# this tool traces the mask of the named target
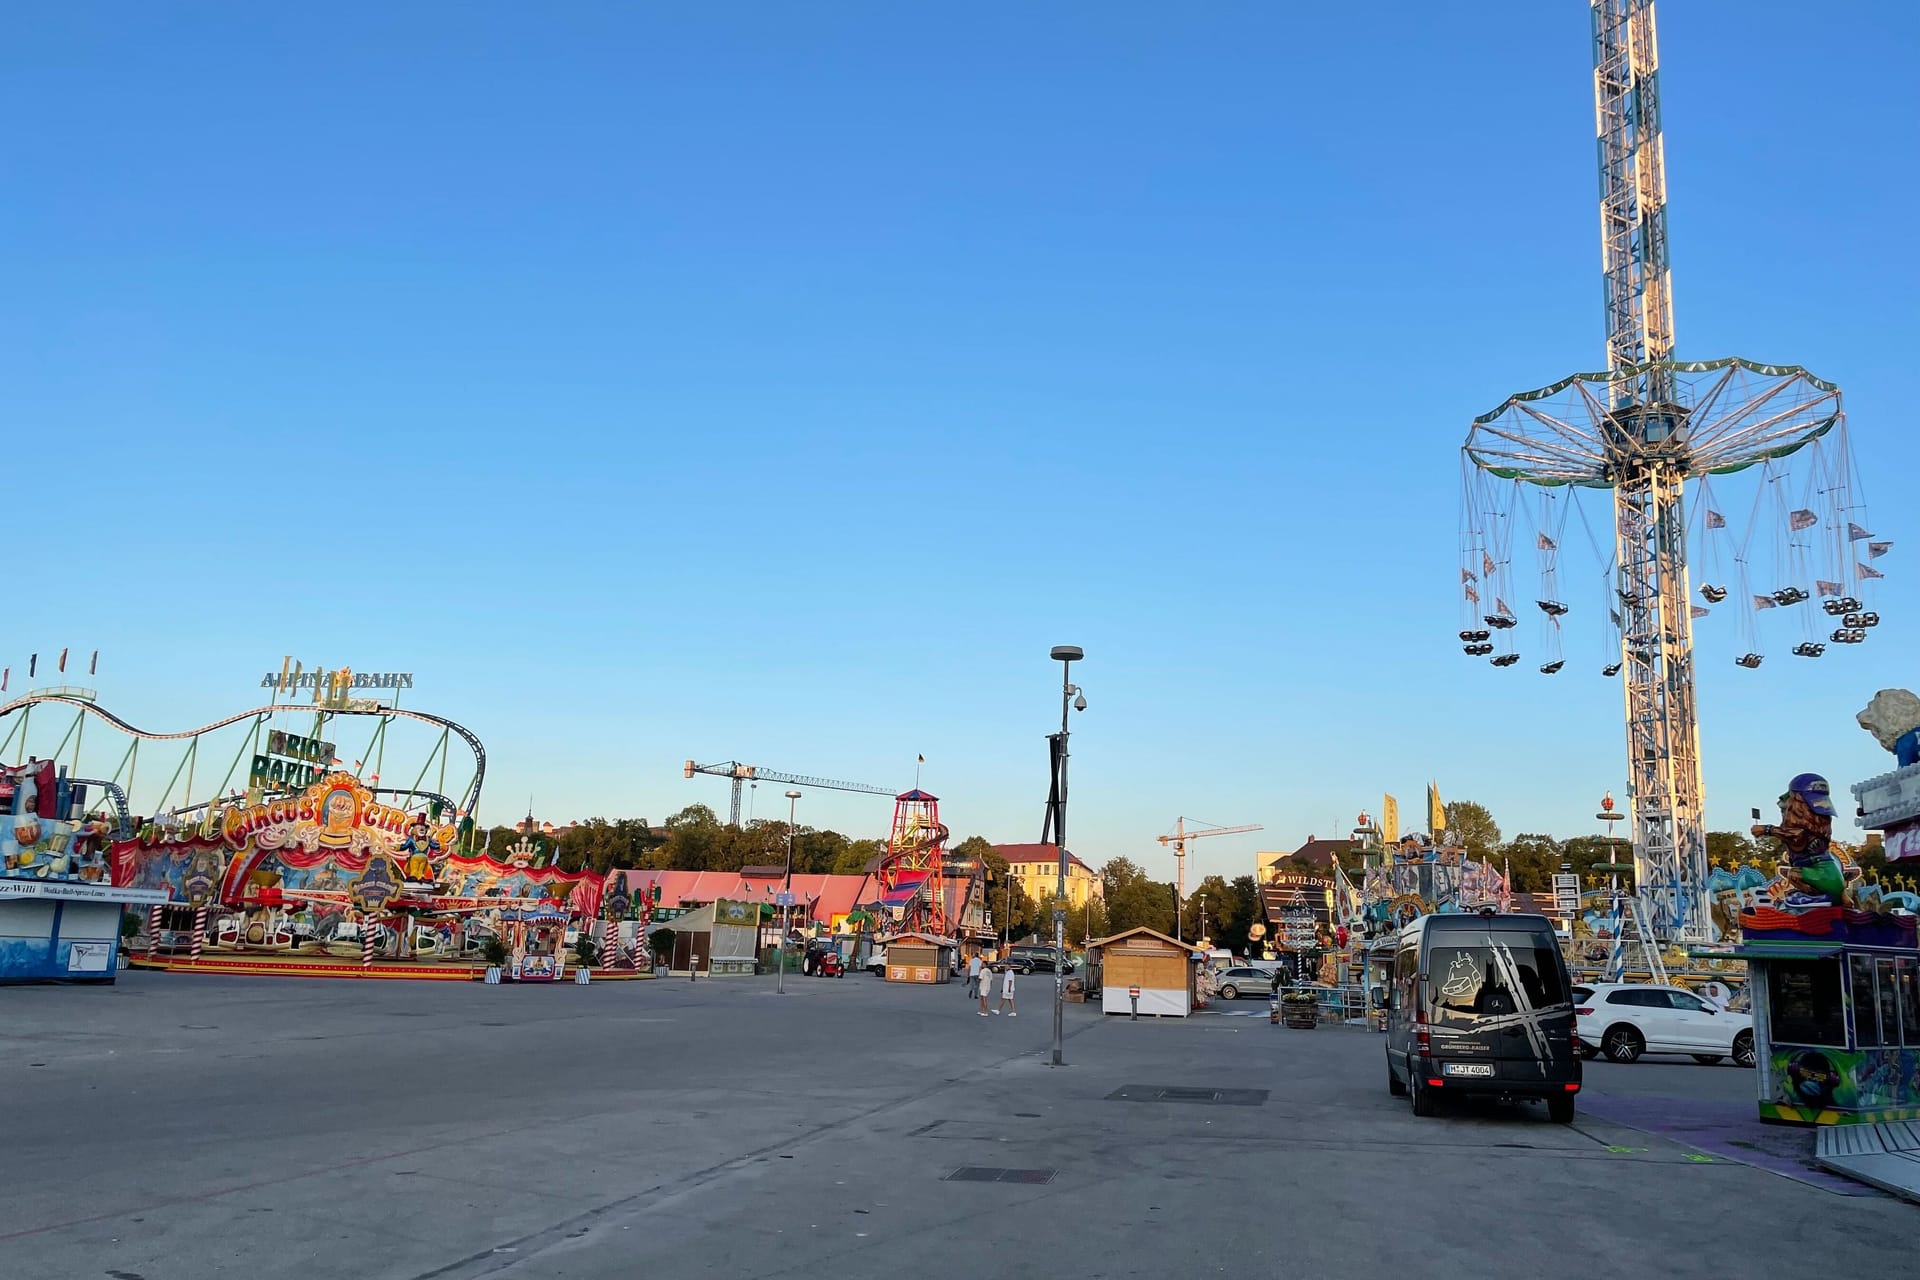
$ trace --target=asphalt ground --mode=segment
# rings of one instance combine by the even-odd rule
[[[978,1018],[959,988],[790,977],[783,997],[768,978],[535,986],[221,978],[128,972],[114,988],[0,988],[0,1073],[9,1083],[0,1158],[0,1278],[198,1280],[211,1276],[345,1280],[669,1276],[1338,1276],[1396,1274],[1528,1278],[1571,1272],[1802,1278],[1810,1268],[1905,1273],[1920,1210],[1805,1169],[1806,1133],[1768,1128],[1765,1150],[1728,1125],[1751,1113],[1752,1073],[1728,1066],[1592,1063],[1576,1124],[1555,1127],[1536,1106],[1474,1105],[1425,1121],[1387,1093],[1380,1037],[1346,1027],[1290,1032],[1249,1016],[1131,1022],[1069,1004],[1065,1067],[1048,1066],[1050,985],[1029,980],[1019,1018]]]

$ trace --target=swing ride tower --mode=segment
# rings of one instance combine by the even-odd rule
[[[1793,453],[1844,422],[1839,390],[1794,366],[1764,365],[1737,359],[1682,363],[1675,358],[1654,0],[1591,0],[1607,368],[1516,395],[1472,423],[1464,449],[1468,489],[1505,480],[1546,493],[1609,489],[1613,511],[1608,613],[1618,631],[1618,649],[1603,673],[1623,677],[1636,883],[1644,927],[1663,943],[1711,941],[1692,621],[1708,611],[1690,598],[1685,487],[1689,479],[1731,473]],[[1468,600],[1481,604],[1474,583],[1496,574],[1511,538],[1468,516],[1461,581]],[[1552,598],[1538,601],[1555,648],[1541,672],[1558,672],[1558,628],[1569,607]],[[1483,622],[1506,639],[1517,622],[1504,598],[1495,594]],[[1543,528],[1537,536],[1547,597],[1553,596],[1555,539]],[[1470,656],[1492,653],[1491,634],[1472,619],[1461,635]],[[1701,594],[1711,604],[1726,599],[1725,587],[1704,586]],[[1491,658],[1494,666],[1512,666],[1518,655],[1507,651]],[[1803,645],[1794,652],[1815,658],[1824,646]],[[1739,665],[1757,668],[1759,656],[1748,653]]]

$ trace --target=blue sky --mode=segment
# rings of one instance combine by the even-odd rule
[[[1587,831],[1601,791],[1624,792],[1620,688],[1590,671],[1591,631],[1557,681],[1465,660],[1454,642],[1458,448],[1472,414],[1602,358],[1588,19],[1583,3],[1469,6],[705,4],[59,5],[17,15],[0,55],[0,398],[26,494],[15,552],[55,571],[0,638],[17,683],[28,653],[101,649],[100,701],[144,727],[182,729],[249,707],[280,657],[417,674],[413,703],[471,725],[490,747],[486,817],[644,815],[724,800],[724,783],[680,777],[688,755],[905,786],[920,752],[955,833],[1036,839],[1059,674],[1048,647],[1081,643],[1089,710],[1074,721],[1073,845],[1093,862],[1124,852],[1170,874],[1153,838],[1180,814],[1269,832],[1198,845],[1192,873],[1248,871],[1252,852],[1342,830],[1386,789],[1413,808],[1426,781],[1488,804],[1507,830]],[[1888,763],[1851,717],[1877,687],[1912,682],[1915,534],[1896,505],[1920,457],[1909,423],[1916,287],[1911,6],[1727,1],[1663,5],[1660,20],[1680,354],[1801,362],[1843,385],[1879,536],[1895,539],[1876,644],[1743,674],[1703,638],[1702,717],[1711,826],[1735,825],[1803,768],[1848,785]],[[885,802],[818,792],[803,819],[877,835]]]

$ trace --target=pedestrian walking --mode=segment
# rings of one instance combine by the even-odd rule
[[[989,1017],[988,991],[991,978],[992,966],[983,964],[981,972],[975,984],[978,1000],[978,1016]]]
[[[967,970],[967,995],[971,998],[980,994],[980,985],[982,978],[984,964],[981,956],[976,952],[969,960]]]
[[[1001,994],[1000,1005],[993,1010],[996,1015],[1004,1011],[1010,1017],[1018,1015],[1014,1007],[1015,985],[1015,974],[1013,966],[1009,965],[1002,970]]]

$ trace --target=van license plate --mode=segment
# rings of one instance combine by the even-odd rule
[[[1489,1063],[1446,1063],[1442,1073],[1449,1076],[1490,1077],[1494,1074],[1494,1066]]]

